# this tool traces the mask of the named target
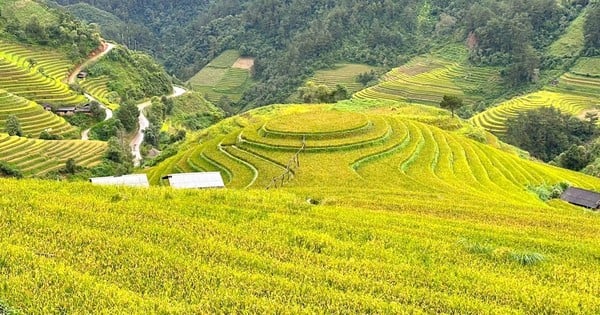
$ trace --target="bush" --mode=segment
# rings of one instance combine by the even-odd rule
[[[23,176],[22,172],[15,166],[10,164],[6,162],[0,161],[0,177],[7,177],[22,178]]]

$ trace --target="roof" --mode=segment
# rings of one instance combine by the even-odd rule
[[[164,179],[168,179],[171,187],[184,189],[187,188],[224,188],[225,185],[220,172],[201,172],[197,173],[188,173],[170,174],[162,178]]]
[[[70,111],[75,111],[76,107],[59,107],[61,108],[57,108],[56,111],[60,112],[65,111],[65,112]]]
[[[90,178],[90,182],[93,184],[102,185],[118,185],[134,187],[149,187],[149,183],[146,174],[130,174],[132,175],[127,175],[106,177]]]
[[[570,187],[565,190],[561,196],[561,199],[570,203],[581,206],[594,209],[598,208],[600,204],[600,193],[592,191],[574,187]]]

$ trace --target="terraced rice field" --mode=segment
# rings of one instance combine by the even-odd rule
[[[398,105],[386,110],[379,109],[348,113],[335,107],[323,106],[305,107],[301,106],[273,107],[254,111],[228,120],[214,127],[198,140],[202,144],[193,146],[148,172],[152,182],[158,183],[160,176],[170,172],[187,171],[221,171],[230,188],[265,188],[277,174],[281,174],[289,166],[290,158],[300,150],[300,167],[292,173],[294,178],[284,184],[293,187],[318,187],[325,182],[332,187],[394,187],[403,191],[434,194],[451,191],[475,199],[485,194],[509,195],[514,192],[514,198],[535,200],[535,196],[523,195],[524,186],[570,180],[589,187],[591,182],[580,182],[566,171],[523,160],[516,156],[464,138],[455,132],[440,129],[413,119],[406,118],[413,109],[408,105]],[[350,108],[362,108],[362,102],[355,102]],[[431,117],[441,119],[439,112],[434,112]]]
[[[71,158],[75,160],[77,165],[90,167],[100,163],[107,148],[106,143],[97,141],[63,140],[59,141],[54,141],[30,139],[21,137],[10,136],[0,132],[0,151],[2,154],[0,160],[6,162],[13,164],[21,170],[26,176],[39,176],[51,171],[59,169],[64,167],[67,160]]]
[[[102,76],[95,78],[87,78],[83,80],[79,81],[81,86],[85,92],[91,95],[102,103],[106,105],[113,110],[117,109],[119,105],[118,106],[119,99],[115,99],[114,96],[111,96],[111,93],[108,89],[107,84],[110,79],[108,76]]]
[[[388,72],[382,79],[382,83],[355,93],[353,98],[360,99],[381,99],[413,102],[431,105],[438,105],[444,95],[454,95],[463,98],[466,104],[472,104],[483,100],[482,94],[497,90],[500,80],[497,69],[471,67],[463,66],[459,63],[447,61],[434,57],[417,57],[407,64]]]
[[[238,52],[234,50],[229,50],[224,52],[212,61],[193,77],[188,81],[194,90],[203,94],[206,98],[212,102],[217,102],[221,97],[225,96],[234,101],[238,101],[241,97],[244,91],[252,82],[249,69],[244,69],[233,67],[233,66],[240,56]]]
[[[389,102],[347,101],[335,105],[269,106],[226,119],[188,142],[186,149],[147,172],[154,181],[169,171],[220,170],[231,188],[257,188],[244,190],[229,189],[175,191],[167,187],[136,189],[117,187],[97,187],[87,184],[0,180],[0,295],[3,304],[25,314],[70,313],[127,313],[206,314],[220,313],[369,314],[373,313],[488,314],[600,313],[600,273],[596,265],[600,255],[600,216],[559,201],[543,202],[525,186],[567,181],[577,186],[600,190],[600,179],[531,161],[466,138],[455,131],[434,127],[449,117],[442,111],[429,107]],[[264,190],[273,178],[283,173],[296,153],[299,164],[281,187]]]
[[[323,84],[333,89],[338,84],[340,84],[347,88],[349,93],[354,93],[364,88],[360,83],[356,82],[356,77],[360,74],[369,72],[377,68],[360,64],[339,64],[334,67],[334,69],[322,70],[317,71],[311,80],[319,84]]]
[[[5,132],[5,121],[9,115],[15,115],[19,120],[24,135],[31,137],[38,137],[42,131],[46,130],[52,134],[65,135],[75,133],[78,131],[62,118],[52,113],[45,110],[38,104],[0,89],[0,132]]]
[[[73,106],[82,104],[86,102],[86,98],[70,90],[69,88],[63,81],[66,77],[70,64],[64,57],[57,53],[43,50],[35,50],[27,47],[5,42],[0,42],[0,87],[14,94],[41,104],[48,103],[64,106]],[[37,63],[34,67],[30,69],[28,61],[29,58],[33,58]],[[45,75],[39,72],[39,68],[43,68]]]
[[[558,108],[564,113],[576,115],[587,109],[593,108],[595,104],[593,98],[583,96],[545,91],[541,91],[507,101],[474,116],[471,120],[475,125],[480,126],[493,133],[500,136],[506,134],[506,121],[510,118],[514,118],[521,112],[546,106],[550,106]]]

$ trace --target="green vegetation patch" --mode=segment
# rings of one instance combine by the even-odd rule
[[[580,75],[587,76],[596,77],[600,78],[600,58],[596,57],[581,57],[573,67],[572,66],[571,72]]]
[[[584,47],[584,23],[587,15],[583,13],[578,16],[569,26],[563,35],[548,48],[548,52],[551,56],[558,57],[574,57],[580,54]]]
[[[48,11],[47,8],[35,1],[31,0],[0,0],[0,6],[2,9],[2,16],[14,18],[25,24],[27,22],[35,18],[43,25],[50,25],[57,22],[57,16],[51,12]]]
[[[123,47],[118,46],[113,49],[104,57],[88,69],[89,79],[102,79],[109,78],[109,80],[99,83],[97,89],[102,90],[104,83],[108,91],[117,93],[111,99],[106,95],[107,101],[110,103],[118,99],[123,101],[130,100],[135,101],[154,96],[169,95],[172,91],[171,79],[161,66],[156,63],[150,56],[142,53],[131,51]]]
[[[337,64],[331,69],[326,69],[317,71],[310,81],[325,85],[332,89],[334,89],[339,84],[347,88],[349,93],[353,93],[358,91],[363,88],[361,83],[357,82],[357,78],[360,74],[367,73],[378,70],[378,68],[372,66],[360,64]]]
[[[244,69],[233,66],[240,57],[239,51],[229,50],[224,52],[212,61],[192,77],[188,82],[194,90],[201,93],[210,101],[214,103],[218,103],[223,107],[229,110],[231,105],[230,103],[239,101],[245,90],[252,85],[251,73],[252,69]]]

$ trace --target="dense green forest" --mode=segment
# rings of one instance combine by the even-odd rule
[[[365,1],[354,0],[340,1],[321,0],[308,2],[299,0],[281,1],[268,0],[188,1],[167,2],[151,1],[142,5],[137,1],[89,0],[85,2],[113,16],[107,24],[84,9],[78,0],[58,0],[61,4],[70,6],[74,13],[105,26],[113,37],[133,47],[149,51],[162,60],[169,71],[184,79],[190,77],[219,53],[227,49],[237,49],[244,55],[256,57],[256,78],[259,82],[241,99],[244,105],[260,105],[284,101],[316,69],[328,67],[339,61],[357,62],[386,67],[397,66],[412,56],[451,42],[468,42],[471,51],[470,60],[475,64],[507,66],[503,75],[510,85],[517,86],[525,84],[534,79],[535,69],[545,69],[562,66],[563,62],[544,56],[544,49],[558,37],[587,4],[587,0],[560,1],[548,0],[521,1],[515,0],[443,1],[439,0]],[[115,18],[127,27],[115,31]]]

